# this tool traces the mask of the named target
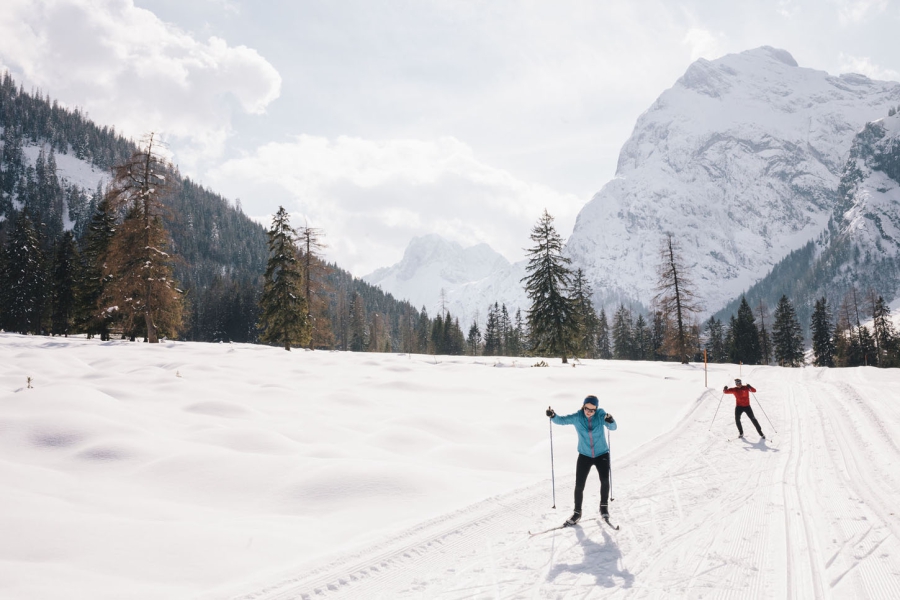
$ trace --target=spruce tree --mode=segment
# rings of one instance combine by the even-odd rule
[[[509,349],[508,351],[511,356],[524,356],[524,349],[523,347],[525,334],[524,333],[524,323],[521,311],[522,310],[517,308],[513,325],[511,329],[509,341]]]
[[[477,323],[478,322],[473,320],[468,332],[467,341],[467,345],[470,356],[477,356],[481,345],[481,333]]]
[[[759,331],[756,325],[753,313],[745,297],[742,297],[735,322],[731,330],[732,340],[732,362],[755,365],[761,361],[762,355],[759,342]]]
[[[52,301],[51,320],[51,332],[55,335],[62,335],[67,337],[71,330],[74,320],[77,272],[79,264],[79,257],[72,232],[65,232],[58,242],[53,265],[51,297]]]
[[[431,325],[425,305],[423,306],[419,314],[419,317],[416,326],[416,330],[415,334],[418,352],[427,354],[433,352],[429,347],[429,340]]]
[[[354,352],[362,352],[366,350],[368,346],[368,319],[364,301],[359,293],[355,291],[350,309],[349,322],[349,332],[350,336],[349,349]]]
[[[566,267],[571,261],[562,255],[563,242],[553,225],[553,219],[545,210],[537,225],[533,228],[530,237],[535,245],[528,249],[529,260],[526,269],[528,274],[523,280],[531,305],[527,318],[532,351],[544,355],[560,355],[564,364],[568,362],[567,357],[572,355],[577,329],[574,304],[568,295],[572,272]]]
[[[497,302],[489,308],[484,335],[484,347],[483,354],[486,356],[495,356],[500,354],[501,348],[500,317],[499,308]]]
[[[606,316],[605,309],[601,309],[598,319],[598,323],[596,339],[596,352],[597,358],[608,360],[612,358],[610,335],[610,327]]]
[[[662,310],[655,310],[653,313],[653,318],[651,326],[650,343],[652,354],[651,359],[655,361],[662,361],[666,360],[666,340],[670,338],[669,329],[670,331],[670,324],[666,316]]]
[[[774,354],[776,362],[784,366],[794,367],[803,365],[804,359],[804,348],[802,330],[794,308],[786,295],[782,295],[775,310],[773,329],[773,336]]]
[[[873,330],[877,356],[876,366],[881,367],[893,367],[897,366],[895,349],[897,342],[889,307],[882,296],[876,296],[874,290],[870,290],[870,298],[873,323]]]
[[[4,307],[2,329],[24,334],[41,334],[45,302],[44,297],[48,287],[45,269],[45,259],[38,233],[29,217],[23,212],[18,215],[6,248],[4,280],[0,289],[2,296],[2,303]]]
[[[812,313],[810,328],[812,340],[813,364],[820,367],[835,367],[834,357],[836,352],[831,323],[831,316],[825,296],[816,301],[813,314]]]
[[[706,346],[707,352],[707,361],[714,363],[719,363],[726,362],[728,358],[725,342],[724,331],[722,322],[711,316],[707,323],[707,342]]]
[[[292,346],[304,346],[308,343],[309,331],[307,316],[308,312],[303,291],[302,268],[298,260],[298,251],[295,244],[295,232],[289,221],[289,215],[281,205],[274,217],[268,236],[269,258],[264,277],[263,293],[260,302],[261,316],[260,321],[261,341],[281,346],[289,352]]]
[[[651,337],[649,329],[643,315],[639,314],[634,324],[633,333],[633,347],[632,356],[634,360],[648,360],[652,354],[651,343]]]
[[[81,253],[81,265],[76,288],[75,328],[91,337],[98,334],[104,342],[109,339],[109,332],[114,313],[108,310],[106,306],[101,306],[101,300],[104,296],[105,288],[109,280],[104,274],[104,265],[112,238],[116,228],[116,219],[107,198],[103,197],[98,205],[88,226]]]
[[[767,308],[761,299],[757,307],[757,312],[759,316],[759,331],[760,341],[761,363],[767,365],[771,362],[773,354],[773,340],[766,326],[766,316]]]
[[[578,356],[589,358],[595,358],[597,353],[597,345],[596,340],[599,323],[591,299],[593,291],[582,270],[580,268],[575,271],[572,283],[572,292],[571,297],[574,302],[578,331],[575,348]]]
[[[620,360],[632,360],[634,352],[633,329],[632,316],[631,311],[621,303],[614,316],[612,328],[613,348],[613,358]]]

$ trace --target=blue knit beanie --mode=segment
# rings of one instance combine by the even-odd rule
[[[598,404],[598,400],[597,397],[593,395],[590,395],[586,397],[584,401],[584,405],[590,404],[597,408]]]

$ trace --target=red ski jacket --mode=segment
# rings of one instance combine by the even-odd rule
[[[750,406],[750,392],[756,392],[755,388],[749,385],[743,385],[738,387],[724,389],[724,393],[734,395],[736,399],[736,406]]]

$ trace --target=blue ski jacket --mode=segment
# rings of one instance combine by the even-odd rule
[[[554,424],[567,425],[571,424],[575,426],[579,440],[577,449],[580,454],[593,458],[609,452],[604,426],[610,430],[617,430],[617,422],[608,423],[604,421],[606,414],[605,410],[599,408],[589,419],[582,410],[566,416],[556,416],[551,419]]]

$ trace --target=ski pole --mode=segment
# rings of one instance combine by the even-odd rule
[[[711,430],[712,425],[714,422],[717,415],[717,413],[721,405],[722,400],[724,397],[724,391],[723,393],[720,397],[720,400],[716,410],[714,414],[713,420],[712,420],[708,429],[708,431]]]
[[[775,433],[778,433],[765,411],[755,394],[753,394],[753,398],[754,398],[761,409],[767,420]]]
[[[607,429],[607,433],[609,453],[609,484],[610,486],[609,491],[610,495],[609,500],[614,502],[614,498],[612,495],[612,480],[611,457],[611,430]]]
[[[552,426],[552,417],[548,419],[550,430],[550,437],[551,459],[551,470],[552,492],[553,504],[552,508],[555,509],[555,473],[554,466],[553,449]]]

